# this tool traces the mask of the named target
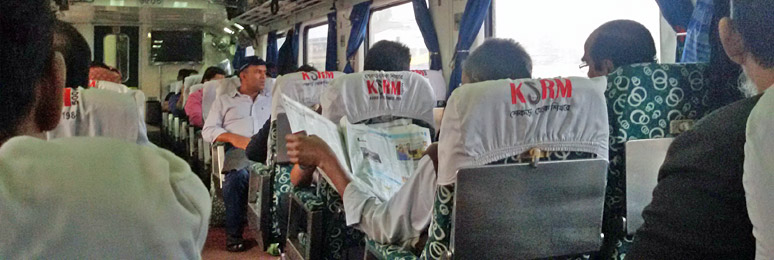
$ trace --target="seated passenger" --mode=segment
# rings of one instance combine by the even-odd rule
[[[399,243],[407,247],[415,247],[421,233],[427,229],[431,219],[437,168],[433,163],[436,153],[428,152],[428,156],[422,158],[416,171],[394,196],[387,201],[381,201],[369,191],[351,183],[356,184],[346,172],[345,167],[341,166],[327,144],[315,136],[308,137],[297,135],[288,135],[286,138],[288,142],[287,147],[291,162],[303,165],[307,168],[319,167],[328,176],[342,196],[346,214],[347,224],[355,226],[377,242],[382,243]],[[502,39],[489,39],[471,53],[463,68],[462,80],[464,84],[490,80],[530,78],[532,66],[530,57],[521,46],[512,40]],[[403,66],[397,68],[408,68],[407,60]],[[434,151],[436,147],[432,146],[427,151]],[[396,56],[391,50],[392,55],[384,56]]]
[[[202,85],[202,87],[196,90],[192,89],[193,92],[189,95],[188,99],[185,105],[185,111],[190,123],[194,126],[199,128],[203,127],[204,122],[202,114],[202,97],[204,89]],[[203,84],[211,80],[215,80],[224,79],[226,72],[218,67],[209,67],[205,72],[202,79],[202,84]]]
[[[257,162],[266,163],[268,154],[268,142],[272,117],[278,114],[278,110],[274,108],[279,105],[278,96],[272,98],[273,107],[272,110],[272,116],[264,124],[257,134],[253,135],[250,142],[247,147],[246,152],[248,159]],[[298,68],[297,72],[315,72],[318,70],[314,67],[306,64]],[[282,92],[277,89],[277,91],[273,90],[272,89],[273,95],[277,95]],[[321,110],[318,104],[316,111],[320,114]],[[317,98],[317,99],[319,103],[319,98]]]
[[[170,92],[165,99],[162,109],[171,113],[177,116],[184,114],[177,110],[177,105],[176,105],[181,97],[181,92],[183,89],[183,82],[188,76],[199,73],[195,70],[187,69],[182,69],[178,71],[177,81],[171,85],[174,89],[170,89]]]
[[[108,66],[101,62],[94,61],[91,65],[89,69],[88,76],[89,80],[104,81],[116,83],[121,84],[121,74],[115,69]]]
[[[583,66],[588,66],[588,77],[591,78],[601,76],[605,76],[614,71],[618,67],[632,64],[654,62],[656,54],[656,48],[651,34],[646,27],[639,23],[629,20],[615,20],[606,23],[595,29],[587,39],[584,46],[584,55],[582,58]]]
[[[257,133],[270,116],[271,98],[270,90],[265,88],[266,78],[266,71],[265,62],[261,59],[253,56],[246,59],[245,64],[239,71],[239,77],[241,84],[238,89],[232,89],[216,98],[206,119],[202,133],[203,141],[212,142],[224,142],[230,144],[234,149],[228,149],[225,159],[226,165],[224,169],[226,173],[223,185],[223,195],[226,211],[227,250],[233,252],[246,250],[242,236],[246,211],[249,176],[247,169],[249,163],[244,152],[250,141],[250,137]]]
[[[398,42],[382,40],[374,44],[369,50],[364,63],[364,70],[369,71],[409,71],[411,59],[410,49],[405,45]],[[291,183],[295,186],[299,186],[303,187],[311,184],[315,171],[315,167],[304,167],[304,170],[296,164],[291,171]]]
[[[764,102],[760,94],[725,106],[704,117],[690,130],[681,134],[672,142],[665,160],[659,171],[658,183],[653,192],[652,202],[642,211],[644,223],[635,235],[633,247],[626,258],[635,259],[754,259],[772,259],[772,216],[771,197],[772,171],[763,171],[758,165],[771,164],[771,146],[765,147],[757,146],[771,144],[771,132],[762,133],[758,127],[761,119],[770,120],[771,114],[750,113],[758,102],[763,108],[771,101],[768,92]],[[738,0],[733,3],[732,18],[723,18],[719,24],[719,35],[725,51],[729,58],[742,66],[746,75],[757,87],[756,92],[762,93],[774,85],[774,37],[771,33],[774,29],[774,0]],[[749,159],[745,153],[745,144],[754,152]],[[747,141],[746,130],[754,138]]]
[[[66,67],[62,54],[53,50],[55,19],[48,0],[31,0],[27,1],[3,1],[0,6],[3,13],[0,19],[0,62],[4,69],[0,77],[0,174],[0,259],[130,259],[137,258],[160,259],[199,259],[207,234],[211,203],[207,189],[184,161],[166,150],[111,139],[89,137],[69,138],[46,141],[33,137],[55,128],[60,119]]]
[[[139,105],[144,105],[144,95],[139,91],[133,89],[134,93],[124,94],[109,90],[93,88],[83,88],[87,82],[89,69],[88,65],[91,58],[90,48],[81,34],[72,26],[63,22],[57,22],[54,29],[55,42],[53,47],[55,51],[63,54],[67,68],[66,87],[64,94],[61,118],[56,128],[45,133],[48,139],[78,136],[100,136],[114,138],[145,145],[150,144],[148,137],[142,109]],[[100,82],[105,85],[119,85],[112,82]],[[135,97],[142,100],[141,104],[136,103]]]

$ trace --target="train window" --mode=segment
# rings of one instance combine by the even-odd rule
[[[501,38],[512,38],[521,44],[531,56],[533,63],[533,77],[576,76],[585,76],[588,69],[578,69],[584,52],[583,46],[590,33],[605,22],[618,19],[627,19],[636,21],[648,28],[653,36],[658,52],[656,57],[660,57],[660,13],[656,2],[651,0],[605,0],[583,1],[549,0],[535,1],[495,1],[494,12],[495,36]]]
[[[278,51],[284,43],[286,39],[286,33],[284,32],[277,32],[277,46],[276,44]]]
[[[328,27],[327,23],[322,23],[320,24],[312,25],[306,27],[304,37],[304,63],[312,66],[320,70],[325,70],[327,45]]]
[[[368,41],[369,47],[379,41],[384,40],[388,40],[400,42],[410,48],[412,57],[411,62],[411,70],[424,70],[429,69],[430,61],[429,52],[427,48],[414,16],[413,6],[411,2],[404,2],[399,4],[376,9],[373,10],[370,18],[368,35],[369,35]]]

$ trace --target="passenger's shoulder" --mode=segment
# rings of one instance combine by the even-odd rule
[[[125,171],[141,173],[137,175],[159,174],[168,175],[171,180],[189,177],[192,173],[186,162],[168,151],[154,146],[140,145],[122,140],[102,137],[78,137],[54,139],[48,141],[31,137],[22,136],[10,139],[0,147],[0,161],[21,167],[40,168],[48,168],[56,170],[81,171],[97,170],[119,172]]]
[[[716,126],[714,127],[735,126],[741,126],[743,130],[748,117],[762,95],[758,95],[753,97],[743,99],[720,108],[708,115],[699,122],[697,126],[711,124]]]

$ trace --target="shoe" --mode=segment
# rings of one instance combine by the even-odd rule
[[[232,252],[242,252],[246,250],[247,248],[244,241],[240,241],[240,242],[227,245],[226,248],[227,251]]]

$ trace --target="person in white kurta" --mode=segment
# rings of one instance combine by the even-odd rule
[[[24,136],[10,139],[0,147],[0,239],[0,259],[191,259],[199,259],[207,236],[211,205],[208,191],[186,162],[168,151],[159,148],[134,144],[115,139],[89,137],[67,138],[46,141]]]
[[[753,226],[753,234],[756,240],[756,260],[774,259],[774,192],[772,188],[774,184],[774,154],[774,117],[774,92],[771,86],[760,99],[749,116],[746,131],[746,135],[743,183],[745,190],[748,214]]]

